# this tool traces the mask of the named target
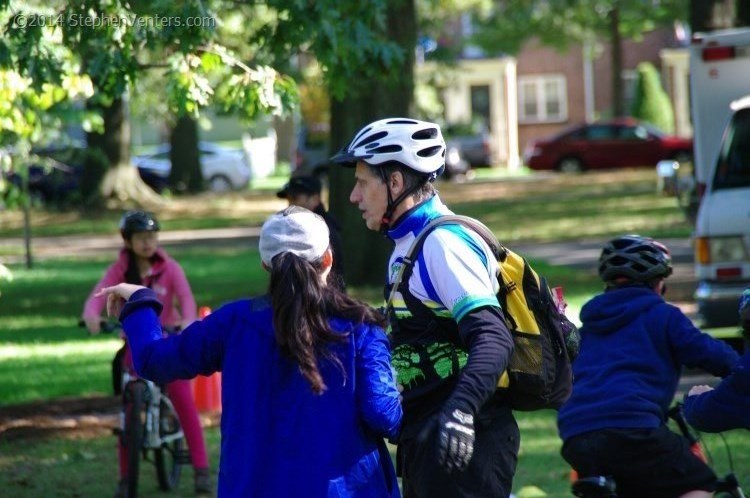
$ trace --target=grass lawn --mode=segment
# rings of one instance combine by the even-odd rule
[[[88,258],[38,260],[33,271],[12,264],[13,282],[1,281],[0,316],[0,406],[66,396],[110,394],[110,361],[121,340],[105,334],[92,337],[76,325],[86,296],[115,255]],[[690,229],[677,208],[675,200],[656,195],[654,171],[626,171],[584,175],[512,176],[500,179],[484,173],[480,182],[438,184],[443,198],[454,211],[483,219],[511,249],[513,241],[542,241],[609,236],[625,232],[637,232],[658,237],[689,235]],[[112,494],[116,480],[115,442],[112,436],[91,438],[0,442],[0,495],[18,497],[59,496],[98,497]],[[263,293],[267,281],[254,248],[216,248],[172,249],[171,254],[184,266],[199,305],[215,307],[231,299]],[[265,188],[247,193],[170,200],[162,217],[166,230],[256,225],[269,213],[285,205],[273,195],[281,181],[270,180]],[[568,469],[560,457],[553,412],[519,413],[522,443],[515,490],[537,485],[551,496],[568,496]],[[34,234],[111,233],[121,212],[107,211],[93,215],[34,211]],[[533,266],[553,285],[563,285],[574,319],[581,305],[602,287],[593,274],[532,260]],[[744,433],[730,433],[729,438],[736,467],[743,470],[740,479],[750,483],[750,442]],[[0,212],[0,237],[21,235],[19,213]],[[725,453],[718,439],[710,444],[720,474],[728,470]],[[213,468],[218,464],[218,428],[209,428],[207,434]],[[353,288],[351,294],[380,305],[380,289]],[[144,497],[157,496],[154,474],[144,467]],[[192,496],[192,472],[187,468],[183,486],[175,496]]]
[[[5,496],[17,498],[59,497],[98,498],[111,495],[117,480],[117,467],[114,435],[91,438],[0,442],[0,488]],[[521,450],[514,482],[514,492],[518,498],[546,496],[552,498],[568,497],[570,469],[559,455],[560,442],[556,433],[554,412],[519,413],[517,417],[522,436]],[[725,437],[733,458],[737,476],[747,489],[750,484],[750,441],[745,431],[730,431]],[[143,498],[171,497],[192,497],[192,468],[184,468],[180,487],[175,493],[165,494],[157,490],[155,471],[151,465],[143,464],[141,471],[141,489]],[[720,476],[730,471],[726,449],[719,435],[704,435],[704,443],[712,455],[714,468]],[[204,430],[215,479],[218,464],[219,444],[219,428],[213,427]],[[531,493],[534,487],[543,490],[545,495]]]

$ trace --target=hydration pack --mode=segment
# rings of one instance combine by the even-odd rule
[[[499,289],[497,297],[514,342],[514,350],[506,370],[501,376],[498,385],[498,389],[507,389],[511,407],[516,410],[527,411],[558,408],[569,398],[572,388],[572,374],[571,363],[577,354],[580,338],[577,328],[564,314],[564,305],[556,300],[545,279],[537,274],[524,258],[503,246],[486,226],[472,218],[456,215],[444,215],[430,222],[419,234],[405,255],[400,269],[392,285],[388,302],[389,312],[396,290],[408,293],[408,279],[427,235],[440,225],[459,224],[473,231],[482,237],[496,255],[500,270],[498,277]]]

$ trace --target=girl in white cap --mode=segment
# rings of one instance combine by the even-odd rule
[[[379,312],[326,284],[333,260],[327,227],[322,218],[304,208],[291,207],[269,217],[261,231],[259,249],[263,266],[270,272],[269,292],[265,296],[231,302],[177,335],[162,339],[158,316],[162,306],[149,288],[124,283],[100,291],[108,296],[108,312],[119,316],[131,346],[138,375],[160,382],[221,371],[223,400],[221,457],[218,496],[395,497],[400,496],[395,474],[383,437],[396,437],[402,416],[398,392],[392,375],[387,339],[383,329],[386,320]]]

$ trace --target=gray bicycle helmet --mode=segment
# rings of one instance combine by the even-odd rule
[[[441,173],[445,163],[446,145],[439,126],[434,123],[407,118],[389,118],[373,122],[362,128],[355,136],[352,141],[337,154],[331,158],[332,162],[352,167],[360,160],[373,166],[391,161],[396,161],[418,172],[426,175],[437,176]]]
[[[153,232],[161,230],[159,224],[153,214],[145,211],[136,210],[132,211],[127,211],[121,218],[119,227],[121,235],[124,239],[129,240],[134,233],[143,232]]]
[[[599,275],[604,282],[612,284],[629,283],[649,283],[655,280],[668,277],[672,272],[672,262],[669,250],[662,244],[650,238],[637,235],[624,235],[608,242],[603,249],[599,259],[599,265],[598,269]]]

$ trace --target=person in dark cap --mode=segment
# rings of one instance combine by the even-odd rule
[[[323,218],[329,229],[330,244],[334,257],[332,271],[332,283],[338,286],[341,290],[345,290],[343,258],[343,245],[341,235],[341,227],[337,220],[326,210],[321,198],[322,182],[314,176],[296,176],[291,178],[277,193],[277,197],[287,200],[290,206],[294,205],[306,208]]]

